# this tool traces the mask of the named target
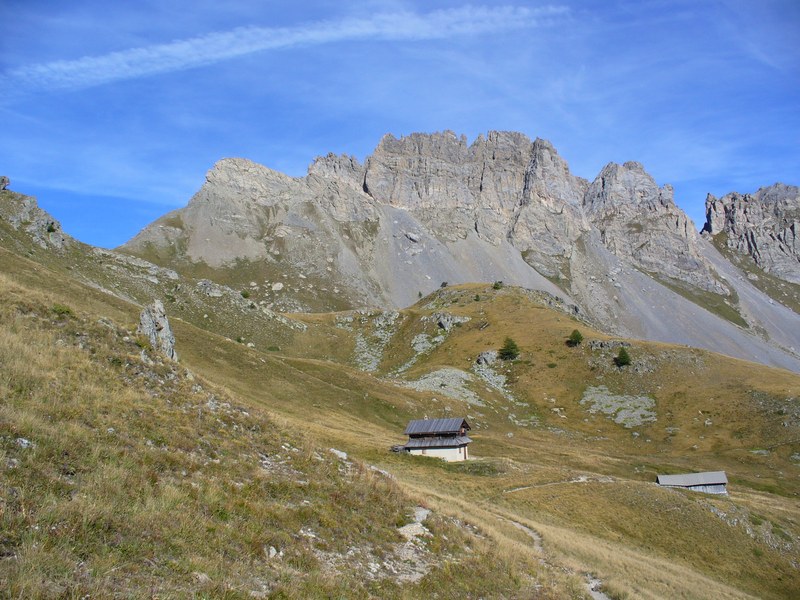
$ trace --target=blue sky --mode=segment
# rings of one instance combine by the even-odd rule
[[[592,180],[607,162],[641,161],[659,184],[672,183],[678,204],[701,226],[705,193],[749,192],[778,181],[800,185],[800,4],[797,0],[577,1],[478,3],[369,0],[363,2],[158,0],[126,3],[89,0],[4,0],[0,5],[0,173],[11,177],[13,190],[33,195],[80,240],[110,248],[122,243],[159,215],[186,204],[215,161],[238,155],[299,177],[316,156],[330,152],[351,154],[363,161],[383,135],[452,130],[471,139],[489,130],[515,130],[551,141],[576,174]]]

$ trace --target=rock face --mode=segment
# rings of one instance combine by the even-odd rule
[[[765,271],[787,281],[800,284],[800,188],[779,183],[758,190],[755,194],[730,193],[718,199],[709,193],[706,202],[706,223],[703,230],[713,237],[723,234],[724,245],[736,252],[750,256],[757,265]]]
[[[305,178],[295,179],[242,159],[223,159],[208,173],[206,183],[185,208],[165,216],[122,248],[144,255],[148,248],[180,248],[178,259],[222,269],[239,261],[280,263],[281,271],[341,288],[344,307],[412,303],[415,291],[429,292],[441,282],[491,281],[501,278],[528,287],[558,293],[544,278],[568,283],[576,243],[591,231],[600,231],[600,241],[614,254],[644,270],[724,295],[729,292],[696,248],[698,237],[690,220],[673,202],[671,187],[660,188],[638,163],[607,166],[592,184],[571,174],[568,166],[549,142],[512,132],[491,132],[468,145],[465,137],[446,132],[434,134],[413,134],[399,139],[387,134],[363,166],[354,157],[329,155],[316,159]],[[313,302],[290,308],[319,310],[329,308]]]
[[[151,347],[169,359],[174,361],[178,361],[178,356],[175,350],[175,339],[172,331],[163,305],[160,300],[155,300],[152,304],[144,308],[140,315],[140,321],[137,329],[137,333],[146,336],[149,340]]]
[[[631,262],[645,272],[683,281],[707,291],[727,296],[729,290],[718,279],[710,264],[702,257],[698,246],[699,236],[693,222],[674,204],[672,186],[659,187],[640,163],[627,162],[622,165],[611,163],[606,166],[588,189],[584,199],[584,207],[588,218],[600,233],[603,244],[614,254]]]
[[[72,238],[64,233],[59,222],[53,218],[50,214],[39,208],[35,198],[3,189],[0,198],[0,219],[6,222],[14,229],[26,232],[36,244],[42,248],[60,251],[74,242]]]
[[[737,270],[711,251],[690,220],[675,204],[671,186],[659,186],[639,163],[608,164],[592,182],[576,177],[549,142],[512,132],[490,132],[469,143],[465,137],[449,132],[384,137],[363,164],[352,157],[329,154],[315,160],[304,178],[291,178],[244,159],[223,159],[215,165],[187,207],[160,218],[121,249],[186,274],[199,264],[244,287],[257,279],[257,301],[267,308],[283,311],[325,311],[369,307],[392,308],[407,306],[444,284],[497,281],[545,292],[579,308],[580,314],[611,334],[697,345],[749,359],[764,360],[792,368],[800,350],[800,333],[797,313],[776,304],[763,310],[764,298],[738,282]],[[796,257],[796,213],[781,207],[780,214],[763,212],[756,240],[762,266],[785,277],[798,270],[784,257]],[[764,348],[755,353],[752,338],[730,320],[770,339],[781,339],[779,354],[762,359]],[[713,228],[722,227],[728,213],[714,208]],[[706,309],[716,303],[729,311],[723,320]],[[752,232],[755,222],[736,217],[733,222]],[[789,192],[776,192],[788,208],[792,203]],[[717,299],[702,306],[685,297]],[[741,233],[742,243],[752,243],[752,233]],[[784,350],[793,356],[788,364],[781,362]]]

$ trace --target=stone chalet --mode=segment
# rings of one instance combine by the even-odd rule
[[[412,420],[405,429],[404,434],[409,436],[409,440],[401,449],[411,454],[437,457],[449,462],[464,461],[468,459],[468,444],[472,441],[465,433],[471,429],[465,418],[449,418],[445,419]]]

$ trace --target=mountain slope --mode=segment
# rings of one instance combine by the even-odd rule
[[[29,234],[4,224],[2,243],[24,251],[0,250],[3,460],[10,459],[0,478],[11,504],[4,506],[2,582],[20,595],[46,597],[58,594],[135,595],[150,593],[275,597],[380,596],[586,597],[585,573],[593,573],[610,595],[637,597],[785,598],[800,585],[795,564],[800,551],[798,492],[798,375],[685,347],[614,338],[591,328],[567,301],[539,292],[498,285],[447,286],[403,311],[380,310],[294,315],[276,350],[266,350],[266,340],[251,348],[220,335],[191,307],[194,287],[180,274],[170,315],[182,363],[167,363],[140,347],[131,329],[139,309],[114,290],[160,291],[162,271],[138,288],[140,269],[75,243],[71,270],[57,250],[23,245]],[[474,426],[473,463],[451,465],[389,452],[409,419],[464,414]],[[719,499],[656,487],[656,473],[721,469],[729,472],[731,496]],[[258,335],[262,319],[237,292],[213,298],[222,314],[236,315],[246,335]],[[434,534],[409,558],[398,527],[412,520],[416,505],[434,510],[423,524]],[[400,580],[401,566],[424,556],[431,569],[416,583]],[[523,354],[514,362],[492,360],[491,355],[509,335],[518,342]],[[625,343],[634,363],[620,370],[612,358]],[[584,332],[584,344],[569,348],[564,342],[575,327]],[[329,451],[346,451],[353,468]],[[87,275],[105,278],[105,285],[87,284]]]

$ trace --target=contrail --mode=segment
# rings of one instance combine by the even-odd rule
[[[561,6],[547,6],[534,9],[514,6],[498,7],[467,6],[462,8],[436,11],[423,14],[408,12],[383,13],[364,18],[351,18],[316,22],[292,28],[244,27],[161,44],[124,50],[103,55],[22,66],[0,74],[0,94],[6,98],[28,92],[83,89],[116,81],[127,80],[200,67],[263,51],[303,46],[313,46],[345,41],[369,40],[374,41],[431,40],[494,33],[507,30],[543,26],[568,13],[569,8]]]

